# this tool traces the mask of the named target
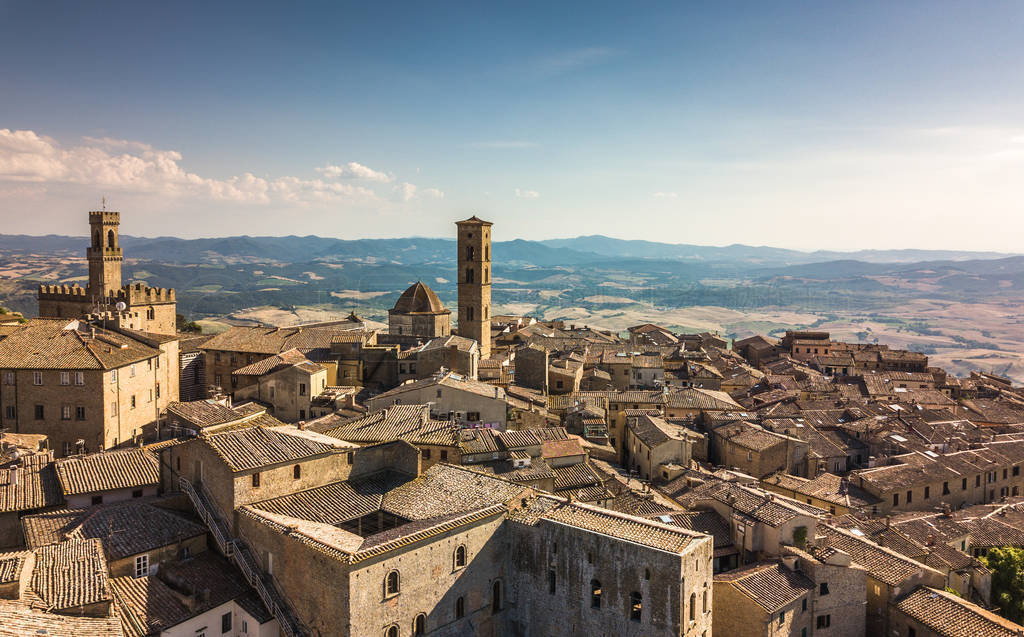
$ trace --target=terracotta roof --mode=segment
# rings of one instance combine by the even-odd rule
[[[318,351],[329,352],[333,336],[339,333],[361,328],[352,326],[359,324],[345,323],[336,325],[314,325],[278,328],[274,327],[233,327],[215,336],[199,347],[206,351],[226,351],[274,355],[294,348],[305,354]]]
[[[418,281],[401,294],[390,313],[411,314],[427,314],[450,313],[444,306],[435,292],[421,281]]]
[[[277,514],[332,525],[337,525],[363,516],[381,509],[385,493],[408,481],[409,477],[391,472],[385,472],[364,479],[334,483],[256,503],[252,507]]]
[[[303,431],[293,427],[281,427],[269,428],[257,426],[218,433],[205,434],[200,437],[221,457],[232,471],[244,471],[330,453],[357,448],[355,444],[347,443],[309,431]]]
[[[569,439],[545,441],[541,443],[542,452],[541,454],[545,459],[569,457],[574,456],[580,456],[584,454],[582,446],[577,438],[567,438]]]
[[[729,585],[749,598],[768,613],[775,613],[814,590],[814,584],[805,576],[789,569],[778,562],[764,562],[753,564],[739,569],[719,574],[714,577],[715,585]]]
[[[284,352],[270,356],[238,369],[232,371],[232,375],[243,376],[261,376],[273,373],[294,366],[306,364],[310,371],[317,371],[324,368],[310,361],[304,354],[293,348]]]
[[[183,540],[204,535],[206,527],[183,516],[141,500],[129,500],[85,509],[64,509],[23,517],[22,522],[27,545],[33,548],[59,543],[69,539],[85,539],[96,538],[102,540],[108,559],[115,560],[171,545]]]
[[[602,480],[586,462],[553,469],[555,476],[555,482],[554,487],[556,491],[597,485],[601,484]]]
[[[52,450],[22,457],[16,465],[8,464],[0,467],[0,513],[15,511],[27,511],[59,505],[63,500],[53,461]],[[18,467],[12,474],[11,466]]]
[[[49,608],[57,611],[79,607],[111,600],[106,564],[101,543],[98,539],[76,539],[36,549],[36,561],[31,583],[31,588]]]
[[[733,546],[729,522],[713,510],[673,512],[661,513],[655,516],[659,521],[693,531],[710,535],[714,538],[714,545],[716,549]]]
[[[886,547],[882,547],[866,539],[847,531],[823,524],[818,524],[818,532],[826,537],[825,546],[837,549],[849,554],[854,562],[867,569],[869,576],[892,586],[899,586],[916,575],[929,568],[911,560]]]
[[[504,400],[505,392],[501,388],[446,371],[443,375],[437,375],[406,383],[373,397],[369,401],[377,401],[399,396],[409,391],[439,386],[469,392],[485,397]]]
[[[307,427],[315,431],[320,431],[333,438],[355,443],[383,442],[401,439],[414,444],[452,446],[456,444],[456,427],[454,422],[434,420],[429,417],[429,405],[419,405],[399,404],[352,419],[346,419],[336,414],[331,414],[310,422]]]
[[[89,617],[78,617],[45,612],[25,603],[0,599],[0,637],[24,637],[28,635],[44,635],[48,637],[124,637],[120,619],[116,616],[99,618]]]
[[[1023,627],[950,593],[927,587],[919,587],[894,604],[896,609],[934,631],[939,637],[1018,637],[1024,629]]]
[[[56,461],[56,472],[65,496],[155,485],[159,484],[159,463],[156,455],[143,449],[136,448],[101,452],[87,455],[64,458]]]
[[[257,610],[257,621],[267,622],[271,617],[245,581],[241,573],[225,560],[211,551],[207,551],[187,561],[162,564],[157,574],[139,578],[127,576],[112,579],[111,583],[118,600],[118,609],[122,616],[130,615],[135,624],[144,626],[148,634],[159,634],[187,620],[232,600],[248,601],[254,598],[256,603],[246,605]],[[195,606],[187,605],[184,599],[189,592],[209,591],[208,597],[195,598]],[[253,634],[258,627],[250,627]],[[167,581],[175,582],[173,588]]]
[[[25,565],[27,556],[29,555],[29,551],[16,551],[14,552],[0,553],[0,584],[13,582],[19,580],[23,569]]]
[[[382,509],[386,511],[413,520],[441,516],[508,502],[523,492],[523,487],[509,481],[485,475],[469,468],[437,463],[419,477],[385,493]]]
[[[26,369],[108,370],[118,368],[159,355],[159,350],[127,336],[100,328],[93,329],[75,320],[34,319],[0,342],[0,368]]]
[[[200,427],[210,427],[235,422],[252,416],[256,413],[265,412],[265,408],[261,408],[258,412],[253,412],[248,406],[229,407],[213,399],[202,399],[193,401],[183,402],[174,401],[168,404],[167,409],[170,418],[176,416],[187,422]]]

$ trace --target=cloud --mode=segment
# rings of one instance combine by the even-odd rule
[[[514,191],[516,197],[520,198],[531,199],[536,199],[540,197],[540,193],[534,190],[522,190],[517,187]]]
[[[381,182],[388,182],[393,181],[394,177],[386,173],[375,170],[356,162],[349,162],[343,165],[329,165],[317,168],[318,172],[329,178],[356,179]]]
[[[678,193],[674,192],[662,192],[655,192],[652,196],[657,199],[675,199],[678,197]]]
[[[409,201],[416,196],[417,188],[414,184],[408,183],[402,183],[396,187],[403,201]]]
[[[619,52],[609,47],[601,46],[594,46],[575,49],[554,54],[540,59],[537,63],[537,67],[545,75],[557,75],[569,72],[576,69],[595,64],[617,56]]]
[[[65,147],[53,139],[30,130],[0,129],[0,183],[32,185],[36,192],[68,185],[125,193],[156,196],[160,198],[189,197],[246,204],[264,204],[281,203],[302,206],[318,203],[350,200],[364,203],[382,201],[378,193],[366,186],[335,181],[337,177],[374,182],[393,181],[392,176],[354,162],[339,166],[328,166],[318,169],[324,178],[307,179],[293,176],[261,177],[248,172],[222,179],[212,178],[189,172],[181,166],[182,156],[178,151],[157,149],[146,143],[105,137],[83,137],[81,145]],[[404,202],[416,195],[417,187],[407,183],[402,189]],[[444,194],[435,187],[422,190],[423,197],[443,198]]]

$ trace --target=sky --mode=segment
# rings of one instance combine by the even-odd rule
[[[495,239],[537,239],[594,234],[700,245],[751,244],[801,249],[930,248],[1019,252],[1024,221],[1024,4],[1018,2],[617,2],[415,3],[58,2],[0,0],[0,233],[85,235],[86,211],[102,206],[122,211],[122,233],[138,236],[317,235],[345,238],[455,235],[453,221],[476,214],[495,223]]]

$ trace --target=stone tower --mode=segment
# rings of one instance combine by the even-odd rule
[[[458,332],[460,336],[478,341],[481,360],[489,357],[491,342],[491,228],[493,224],[473,216],[467,220],[456,222],[458,231]]]
[[[89,279],[87,293],[92,299],[108,296],[122,289],[122,272],[123,252],[120,245],[119,234],[119,212],[109,211],[90,211],[89,218],[91,237],[91,244],[87,251],[87,258],[89,270]]]

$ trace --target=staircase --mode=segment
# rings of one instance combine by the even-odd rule
[[[301,623],[271,574],[264,572],[250,547],[241,538],[232,538],[223,516],[208,495],[205,489],[200,485],[198,489],[185,478],[179,477],[179,486],[188,496],[197,512],[210,530],[221,552],[235,563],[245,577],[248,583],[254,588],[269,611],[278,621],[282,631],[289,637],[307,637],[311,634]]]

